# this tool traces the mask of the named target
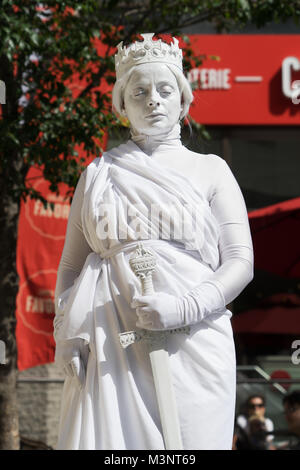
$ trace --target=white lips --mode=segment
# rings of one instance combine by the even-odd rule
[[[162,117],[166,115],[162,113],[152,113],[146,116],[146,118],[148,118],[162,116]]]

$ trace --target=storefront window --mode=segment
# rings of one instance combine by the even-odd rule
[[[260,140],[259,136],[253,140],[231,139],[231,167],[241,187],[249,210],[259,208],[300,196],[299,167],[299,159],[300,137],[298,129],[297,129],[293,140],[288,141],[280,140],[280,130],[274,130],[274,135],[272,140]]]
[[[197,139],[197,136],[192,136],[189,140],[186,136],[187,145],[194,150],[203,153],[214,153],[225,159],[231,168],[242,190],[248,210],[249,211],[270,205],[300,196],[299,164],[300,134],[298,128],[293,129],[277,128],[267,129],[239,128],[230,127],[226,128],[207,128],[212,140]]]

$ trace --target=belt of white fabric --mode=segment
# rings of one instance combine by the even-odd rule
[[[170,244],[179,247],[184,248],[183,244],[179,242],[160,239],[140,239],[135,241],[125,242],[118,244],[107,250],[102,251],[100,254],[101,258],[108,259],[121,252],[128,252],[137,247],[138,243],[141,242],[144,246],[155,247],[157,246],[162,247],[166,247],[166,244]]]

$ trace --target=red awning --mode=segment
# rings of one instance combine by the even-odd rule
[[[281,306],[278,306],[267,309],[268,308],[260,308],[246,311],[237,315],[232,317],[232,325],[234,333],[283,334],[300,335],[300,307],[292,309],[289,309]]]
[[[254,248],[254,259],[255,267],[281,276],[293,278],[300,277],[300,197],[299,197],[250,212],[249,219]]]
[[[249,219],[254,249],[254,260],[255,268],[288,279],[294,279],[293,283],[295,286],[295,278],[300,277],[300,197],[249,212]],[[276,292],[258,300],[253,298],[253,307],[232,317],[232,325],[235,333],[300,335],[300,292],[287,292],[286,281],[284,291]]]

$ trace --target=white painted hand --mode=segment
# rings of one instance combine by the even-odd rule
[[[67,376],[75,380],[77,386],[82,389],[85,383],[86,371],[89,353],[89,347],[85,340],[79,338],[75,338],[70,340],[60,341],[56,344],[55,361],[63,370]]]
[[[131,304],[131,308],[136,308],[136,312],[138,317],[137,327],[152,330],[161,330],[177,328],[198,323],[208,316],[214,313],[222,314],[225,310],[225,299],[220,289],[213,281],[209,280],[203,282],[199,285],[184,295],[179,297],[161,292],[158,292],[152,295],[142,296],[135,297]]]
[[[183,298],[161,292],[150,295],[135,297],[131,304],[132,308],[136,308],[138,319],[136,326],[140,328],[151,330],[165,330],[180,327],[184,325],[184,319]]]

